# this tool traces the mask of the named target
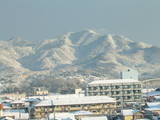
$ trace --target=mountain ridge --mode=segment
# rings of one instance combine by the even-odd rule
[[[13,39],[6,41],[0,41],[0,72],[2,75],[0,79],[1,84],[2,79],[11,79],[15,84],[18,78],[19,83],[24,82],[32,81],[32,79],[40,79],[34,76],[47,76],[51,73],[59,77],[63,74],[73,77],[75,73],[82,76],[85,75],[91,75],[100,77],[115,78],[119,77],[119,72],[125,69],[130,68],[138,70],[141,79],[160,77],[160,75],[158,75],[158,71],[160,71],[160,48],[152,45],[141,42],[135,42],[124,36],[115,35],[109,34],[104,34],[98,33],[92,30],[86,30],[79,32],[70,32],[52,39],[46,40],[41,41],[37,43],[32,41],[27,41],[20,39]],[[11,78],[7,77],[3,71],[4,70],[14,74]],[[18,71],[19,77],[14,79]]]

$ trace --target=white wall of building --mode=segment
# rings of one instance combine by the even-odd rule
[[[131,69],[127,69],[127,70],[121,72],[121,79],[133,79],[138,80],[138,72],[135,70]]]

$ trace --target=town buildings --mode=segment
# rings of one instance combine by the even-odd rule
[[[116,98],[117,104],[117,108],[124,108],[125,106],[125,104],[133,102],[141,103],[142,101],[142,94],[141,89],[142,91],[142,85],[140,81],[132,79],[116,79],[114,80],[100,80],[91,82],[87,85],[86,94],[88,96],[109,96],[111,97]]]
[[[30,96],[25,97],[18,100],[16,98],[3,101],[2,102],[4,106],[3,109],[2,117],[11,117],[10,114],[15,118],[19,118],[19,114],[22,119],[54,119],[61,120],[61,118],[73,118],[70,120],[89,120],[89,119],[93,120],[105,119],[120,118],[124,120],[148,118],[151,119],[156,115],[157,119],[160,114],[160,101],[159,103],[160,98],[160,94],[159,89],[148,93],[148,88],[143,94],[142,91],[142,83],[138,79],[138,73],[133,70],[127,70],[121,73],[121,79],[113,79],[109,80],[101,78],[99,80],[95,80],[87,84],[85,93],[81,88],[75,89],[75,94],[66,94],[64,95],[57,93],[47,95],[47,92],[45,92],[45,89],[35,88],[35,93]],[[146,105],[142,104],[144,98],[146,103]],[[7,106],[10,109],[6,109]],[[82,112],[84,114],[78,114]],[[142,99],[142,94],[144,95]]]
[[[26,107],[26,105],[25,101],[19,100],[20,101],[15,101],[11,102],[11,108],[14,109],[25,109]]]
[[[35,96],[39,96],[48,95],[49,93],[47,89],[43,87],[34,87],[32,91],[32,94],[31,95]]]
[[[126,109],[128,110],[123,110],[121,111],[123,118],[123,120],[140,120],[144,118],[144,116],[143,112],[138,111],[140,110]]]
[[[44,100],[39,103],[35,105],[33,109],[31,109],[30,114],[30,118],[32,119],[47,118],[50,112],[51,113],[55,113],[70,112],[85,110],[83,111],[89,111],[95,114],[106,114],[110,115],[114,114],[116,107],[116,100],[113,98],[105,96],[71,96],[67,97],[67,95],[62,96],[64,97],[59,97],[51,99]]]

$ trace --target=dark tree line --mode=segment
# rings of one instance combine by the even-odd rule
[[[22,82],[21,86],[20,87],[21,92],[23,92],[30,93],[33,87],[42,87],[46,88],[49,92],[56,93],[74,93],[74,90],[77,88],[84,88],[84,84],[86,84],[82,82],[78,79],[73,78],[72,80],[72,78],[68,79],[64,78],[58,78],[46,76],[45,77],[43,76],[37,76],[35,77],[30,77],[26,80],[25,81],[27,82]]]

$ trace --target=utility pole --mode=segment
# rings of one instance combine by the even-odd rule
[[[55,116],[56,118],[55,113],[55,107],[53,103],[53,100],[51,100],[51,103],[52,111],[54,119],[52,120],[56,120],[56,119]]]

